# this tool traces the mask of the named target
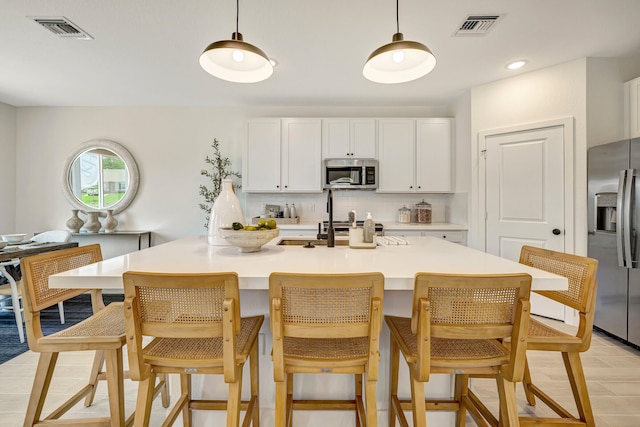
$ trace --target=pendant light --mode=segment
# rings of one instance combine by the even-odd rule
[[[251,44],[244,42],[242,34],[238,32],[239,9],[239,0],[237,0],[236,30],[232,35],[231,40],[223,40],[209,44],[200,57],[199,62],[203,69],[214,76],[227,81],[239,83],[247,83],[258,82],[266,79],[272,75],[273,71],[273,66],[266,54],[259,48]]]
[[[390,84],[407,82],[420,78],[432,71],[436,64],[436,58],[428,47],[418,42],[404,40],[403,35],[399,30],[399,0],[396,0],[396,16],[397,30],[392,39],[392,42],[381,47],[375,50],[369,57],[363,68],[363,76],[374,82]]]

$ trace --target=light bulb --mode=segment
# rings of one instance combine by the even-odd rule
[[[393,62],[398,64],[399,63],[403,62],[404,58],[404,52],[401,50],[397,50],[393,52],[392,57]]]
[[[244,53],[240,50],[235,49],[232,53],[232,58],[233,56],[234,61],[238,62],[242,62],[244,59]]]

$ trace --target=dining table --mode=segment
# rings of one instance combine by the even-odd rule
[[[25,257],[42,253],[70,248],[79,246],[77,242],[48,242],[44,243],[34,242],[25,242],[18,244],[11,244],[6,246],[0,250],[0,262],[8,261],[16,259],[18,260]]]

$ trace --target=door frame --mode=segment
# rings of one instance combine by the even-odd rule
[[[478,210],[477,214],[478,232],[478,247],[487,252],[486,199],[487,194],[486,183],[486,162],[484,154],[486,150],[486,139],[489,137],[518,132],[532,131],[555,127],[563,128],[564,150],[564,157],[563,161],[564,175],[564,245],[566,253],[575,253],[575,235],[574,212],[575,201],[574,194],[574,117],[567,117],[554,120],[544,121],[501,128],[482,131],[478,132],[478,148],[476,152],[478,168]]]

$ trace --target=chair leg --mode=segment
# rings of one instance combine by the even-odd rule
[[[62,301],[58,303],[58,307],[60,319],[61,324],[65,324],[65,319],[63,302]]]
[[[367,380],[365,384],[366,410],[367,416],[367,427],[377,427],[377,405],[376,390],[377,380],[369,380],[367,376]]]
[[[189,405],[190,400],[191,402],[192,377],[188,374],[180,374],[180,378],[181,398],[185,395],[187,401],[182,410],[183,422],[183,427],[191,427],[192,423],[192,414]]]
[[[110,350],[105,350],[106,360],[106,372],[110,411],[111,421],[111,427],[124,427],[125,423],[124,390],[124,373],[122,348]]]
[[[156,379],[156,374],[152,371],[147,378],[140,381],[138,387],[138,391],[135,414],[134,427],[148,427],[149,425]]]
[[[167,409],[170,405],[169,379],[169,378],[167,374],[160,374],[158,375],[159,381],[164,381],[164,385],[162,386],[161,393],[161,400],[162,406]]]
[[[12,275],[8,273],[3,265],[0,265],[0,275],[5,277],[9,283],[11,288],[11,300],[12,308],[15,317],[19,335],[20,342],[23,343],[25,342],[22,311],[20,301],[20,297],[18,291],[18,286],[14,279]]]
[[[252,423],[252,427],[259,427],[260,412],[259,397],[259,364],[258,341],[256,340],[250,355],[249,361],[250,365],[250,380],[251,396],[255,401],[253,412]]]
[[[240,420],[240,414],[242,383],[242,375],[243,369],[239,367],[237,377],[237,382],[229,383],[228,388],[227,417],[226,427],[238,427]]]
[[[525,358],[525,364],[524,377],[522,382],[526,398],[529,405],[534,406],[536,405],[535,395],[530,388],[530,386],[532,383],[531,373],[529,368],[528,359]]]
[[[39,422],[44,404],[58,357],[58,353],[41,353],[39,357],[37,368],[35,373],[33,385],[25,417],[24,426],[32,426]]]
[[[412,406],[413,426],[416,427],[426,427],[426,407],[425,400],[424,383],[417,380],[415,376],[415,366],[411,365],[409,367],[410,374]]]
[[[292,421],[293,407],[293,383],[294,375],[291,373],[286,375],[287,385],[286,408],[286,427],[292,427],[293,423]]]
[[[102,350],[97,350],[95,353],[92,367],[90,375],[88,384],[92,386],[91,390],[87,395],[85,399],[84,406],[86,407],[90,406],[93,402],[99,381],[98,376],[101,374],[105,359],[105,352]]]
[[[286,427],[286,416],[287,410],[286,406],[287,400],[287,376],[292,374],[285,373],[284,381],[276,381],[275,402],[275,416],[274,425],[281,427]]]
[[[519,426],[519,422],[518,413],[515,390],[515,383],[509,381],[504,378],[501,371],[499,372],[496,378],[499,397],[500,413],[500,425],[504,427],[515,427]]]
[[[395,412],[394,401],[397,397],[398,387],[399,359],[399,348],[392,336],[390,339],[390,349],[389,390],[388,413],[388,427],[395,427],[396,423],[396,416]]]
[[[355,414],[355,426],[361,427],[366,425],[366,421],[360,418],[359,404],[357,402],[362,402],[362,395],[363,385],[362,374],[354,374],[355,382],[355,397],[356,403]]]
[[[563,352],[562,354],[566,370],[571,386],[575,401],[581,421],[585,422],[588,427],[595,427],[595,421],[587,388],[586,381],[579,353],[577,352]]]
[[[456,374],[455,377],[455,382],[454,399],[457,403],[458,401],[459,409],[456,414],[456,427],[464,427],[466,424],[466,408],[463,403],[465,399],[468,395],[468,389],[469,379],[468,375]]]

